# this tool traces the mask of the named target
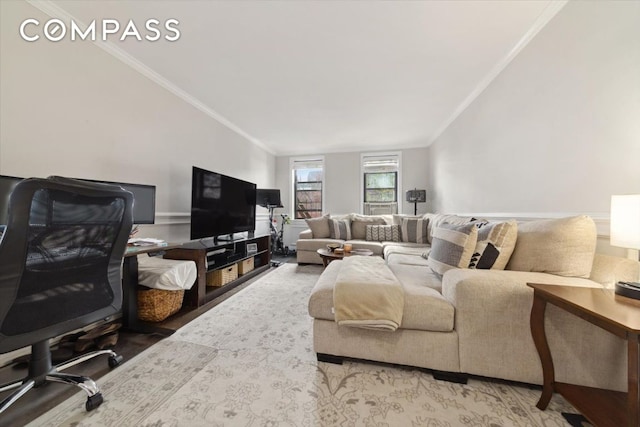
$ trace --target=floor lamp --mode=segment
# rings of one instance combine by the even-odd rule
[[[421,190],[415,189],[413,190],[408,190],[406,193],[406,201],[414,204],[414,215],[417,215],[417,204],[426,202],[426,190]]]

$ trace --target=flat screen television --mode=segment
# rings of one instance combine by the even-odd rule
[[[191,223],[190,236],[192,240],[212,237],[217,240],[220,236],[228,236],[233,239],[233,234],[242,232],[255,230],[256,196],[256,184],[193,166],[192,174]]]
[[[280,193],[280,189],[256,189],[256,204],[263,207],[268,208],[269,206],[278,207],[283,207],[281,203]]]
[[[152,185],[148,185],[140,184],[109,181],[93,180],[83,178],[79,180],[108,184],[117,185],[132,193],[134,198],[133,213],[133,224],[155,224],[155,205],[156,187]]]

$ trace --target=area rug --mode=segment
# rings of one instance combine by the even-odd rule
[[[469,426],[568,426],[560,412],[575,412],[560,396],[554,396],[548,409],[540,412],[535,406],[541,391],[516,384],[471,379],[466,385],[437,381],[427,372],[377,364],[351,362],[340,365],[317,362],[312,347],[312,323],[307,311],[308,296],[323,267],[285,264],[268,273],[256,282],[114,370],[98,380],[106,401],[92,413],[84,410],[85,395],[79,393],[32,422],[31,426],[270,426],[390,426],[419,426],[442,427]]]

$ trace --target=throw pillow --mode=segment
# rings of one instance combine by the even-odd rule
[[[366,225],[366,241],[388,241],[397,242],[401,241],[400,236],[400,225]]]
[[[421,219],[424,217],[420,216],[411,215],[403,214],[393,214],[392,217],[392,224],[397,225],[402,225],[402,220],[405,219]]]
[[[310,218],[305,220],[309,228],[311,229],[313,238],[330,238],[329,217],[329,213],[322,216],[315,218]]]
[[[477,242],[478,230],[477,226],[473,223],[463,225],[443,224],[434,230],[431,250],[429,254],[427,262],[430,268],[436,273],[441,275],[451,268],[466,268],[468,267]]]
[[[377,216],[367,216],[353,214],[351,218],[351,228],[352,238],[355,239],[366,240],[366,227],[369,225],[386,225],[386,222],[383,217]]]
[[[549,220],[539,220],[520,223],[518,227],[518,234],[516,246],[506,268],[510,270],[533,272],[543,272],[563,276],[588,278],[591,274],[597,239],[597,230],[593,219],[585,215],[573,217]]]
[[[500,223],[476,222],[478,229],[478,234],[476,246],[469,265],[470,269],[489,269],[504,270],[512,254],[516,244],[517,234],[517,224],[515,220]]]
[[[424,214],[429,220],[428,243],[432,243],[433,236],[432,235],[434,230],[442,224],[446,223],[451,224],[463,225],[474,221],[475,219],[471,217],[463,217],[458,215],[450,214]]]
[[[428,243],[427,239],[428,225],[429,220],[422,218],[402,218],[402,223],[401,227],[402,239],[403,242],[410,242],[417,243],[426,244]]]
[[[330,234],[330,238],[335,239],[347,240],[351,240],[351,235],[350,220],[348,219],[338,220],[334,219],[330,219],[329,222]]]

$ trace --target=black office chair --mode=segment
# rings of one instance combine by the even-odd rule
[[[79,329],[113,315],[121,309],[122,300],[121,265],[132,223],[133,195],[119,187],[58,177],[44,179],[27,179],[19,183],[12,192],[9,204],[8,223],[0,244],[0,354],[31,345],[28,376],[20,381],[0,386],[0,392],[19,388],[0,403],[0,414],[31,389],[51,381],[75,385],[84,390],[88,396],[86,406],[87,411],[94,409],[102,403],[103,398],[96,383],[88,377],[61,373],[65,369],[102,354],[109,354],[109,367],[120,365],[122,358],[111,350],[101,350],[84,355],[53,367],[49,343],[50,339]]]

